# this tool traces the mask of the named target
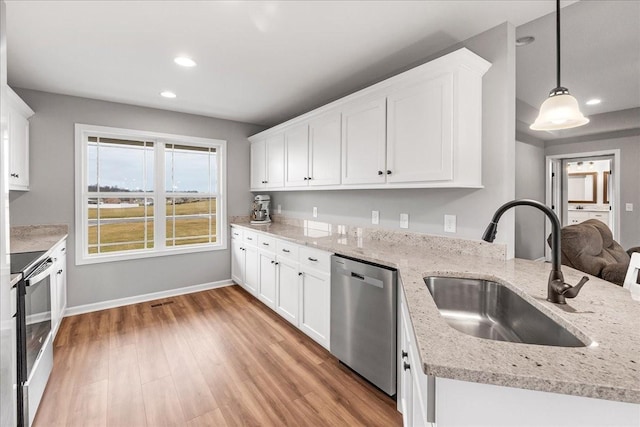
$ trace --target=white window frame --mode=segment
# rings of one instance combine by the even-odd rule
[[[117,128],[75,123],[75,221],[76,265],[82,265],[190,253],[221,250],[227,250],[227,219],[226,140],[221,140],[129,129]],[[156,205],[165,205],[161,201],[174,194],[165,190],[165,159],[163,155],[165,144],[188,145],[216,148],[218,164],[218,208],[216,212],[216,243],[176,246],[166,247],[166,214],[164,210],[154,210],[154,248],[110,253],[88,254],[88,204],[83,201],[89,195],[87,177],[87,142],[89,136],[108,137],[150,141],[154,143],[155,167],[154,182]]]

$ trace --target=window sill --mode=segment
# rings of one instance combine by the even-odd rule
[[[83,255],[76,256],[76,265],[87,265],[112,262],[125,261],[138,259],[162,257],[167,256],[203,252],[212,252],[227,249],[227,244],[220,244],[210,245],[188,246],[176,248],[166,248],[160,251],[133,251],[125,253],[93,255],[91,256]]]

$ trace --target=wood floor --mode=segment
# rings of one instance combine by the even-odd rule
[[[250,425],[256,426],[400,426],[401,418],[394,401],[343,366],[328,352],[238,286],[223,288],[65,318],[56,337],[53,370],[35,421],[35,427],[52,426],[222,426]]]

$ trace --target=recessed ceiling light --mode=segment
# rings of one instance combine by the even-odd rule
[[[182,57],[176,57],[174,60],[175,63],[181,66],[186,67],[193,67],[197,65],[195,61],[190,58],[180,56]]]
[[[586,100],[586,105],[596,105],[601,103],[601,99],[594,98],[587,101]]]
[[[516,40],[516,46],[524,46],[532,43],[535,41],[535,37],[531,36],[524,36],[517,39]]]
[[[170,91],[164,91],[160,93],[160,95],[166,98],[176,98],[176,94]]]

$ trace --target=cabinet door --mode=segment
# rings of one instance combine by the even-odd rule
[[[392,173],[387,176],[387,182],[414,182],[453,180],[453,74],[449,73],[442,76],[399,89],[389,94],[387,102],[387,169]]]
[[[259,275],[258,252],[257,248],[253,246],[246,245],[244,248],[245,259],[245,263],[244,286],[246,290],[255,296],[257,296],[259,281]]]
[[[267,179],[266,174],[266,141],[263,140],[252,143],[250,149],[250,167],[251,171],[250,184],[252,189],[260,189],[265,188]]]
[[[273,254],[260,251],[258,252],[259,266],[259,276],[260,276],[258,292],[258,298],[266,305],[272,309],[275,309],[276,289],[276,272],[275,257]]]
[[[368,101],[356,100],[344,108],[342,116],[342,184],[357,184],[384,183],[386,178],[385,158],[386,154],[385,115],[385,97]]]
[[[311,122],[309,126],[309,186],[335,185],[339,185],[341,178],[341,113],[329,113]]]
[[[29,190],[29,121],[18,112],[9,110],[9,156],[10,160],[9,171],[10,176],[9,183],[10,190]]]
[[[301,286],[300,305],[301,309],[300,316],[300,329],[313,339],[329,350],[330,340],[329,334],[330,328],[330,275],[325,273],[306,268],[301,267],[302,276]]]
[[[299,323],[299,284],[300,280],[298,264],[290,261],[284,261],[278,258],[278,286],[276,304],[276,311],[284,318],[297,327]]]
[[[284,187],[285,168],[284,161],[284,134],[277,134],[266,139],[266,188],[280,188]]]
[[[244,250],[242,246],[242,242],[240,238],[235,238],[232,234],[231,247],[232,251],[231,255],[232,259],[231,270],[232,280],[236,283],[240,285],[244,285],[245,254]]]
[[[308,167],[308,125],[297,126],[292,128],[286,132],[286,174],[285,187],[292,187],[307,186],[309,174]]]
[[[411,365],[410,356],[410,343],[408,326],[404,317],[404,313],[400,310],[399,316],[401,324],[400,327],[400,377],[400,385],[399,383],[401,409],[403,416],[403,426],[413,426],[412,417],[413,410],[412,405],[412,392],[413,388],[412,381],[412,377],[410,369],[405,369],[405,364]]]

